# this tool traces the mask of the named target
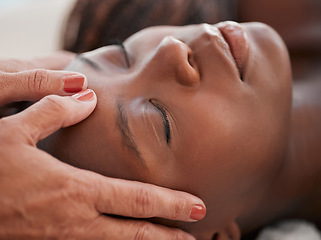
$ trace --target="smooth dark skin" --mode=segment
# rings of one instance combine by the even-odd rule
[[[190,192],[200,197],[207,205],[207,214],[204,220],[197,223],[164,223],[182,228],[201,239],[210,239],[217,232],[219,239],[239,239],[241,232],[246,233],[270,221],[286,216],[305,217],[311,210],[320,218],[321,210],[316,208],[319,199],[320,169],[320,143],[321,130],[320,81],[313,81],[295,85],[292,92],[290,65],[286,47],[275,31],[262,23],[241,24],[250,40],[250,55],[242,80],[235,65],[215,26],[201,25],[182,27],[155,27],[144,30],[130,37],[124,44],[128,53],[130,66],[127,66],[124,54],[118,46],[109,46],[83,55],[102,69],[98,70],[86,61],[77,59],[69,69],[83,73],[89,78],[89,87],[96,91],[99,102],[94,113],[85,121],[75,126],[62,130],[48,139],[41,147],[58,158],[79,167],[95,171],[108,176],[141,181]],[[117,106],[119,102],[127,114],[129,126],[143,161],[137,157],[137,152],[122,142],[120,132],[117,127]],[[169,111],[168,116],[171,126],[171,139],[168,146],[161,115],[150,99],[162,105]]]

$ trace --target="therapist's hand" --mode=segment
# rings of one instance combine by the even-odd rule
[[[41,57],[36,57],[36,58],[21,60],[23,59],[0,59],[0,71],[11,73],[12,73],[34,69],[41,69],[60,70],[65,69],[75,57],[77,55],[75,54],[70,52],[64,51],[59,51],[57,52],[47,56]]]
[[[190,215],[193,208],[194,218],[199,219],[205,213],[199,205],[204,206],[201,200],[188,194],[141,183],[109,178],[87,171],[78,169],[63,163],[44,152],[36,148],[36,143],[61,127],[67,127],[80,121],[89,115],[94,109],[96,102],[96,97],[93,91],[88,90],[71,97],[62,97],[53,95],[46,97],[21,113],[0,120],[0,220],[0,239],[43,239],[47,238],[62,239],[185,239],[194,239],[180,230],[167,228],[142,221],[115,218],[104,213],[138,218],[159,217],[187,221],[193,221]]]
[[[192,221],[203,218],[205,214],[204,203],[199,199],[186,193],[170,190],[147,184],[108,178],[92,172],[78,169],[61,162],[36,147],[36,143],[60,128],[75,124],[87,117],[94,110],[96,103],[96,97],[93,91],[87,90],[71,97],[67,96],[63,97],[52,95],[46,97],[21,113],[0,120],[0,239],[43,239],[47,238],[70,239],[194,239],[189,235],[180,230],[168,228],[143,221],[131,219],[123,219],[112,216],[117,215],[136,218],[158,217],[186,221]],[[11,91],[11,99],[24,99],[23,91]],[[43,96],[40,88],[29,89],[33,95]],[[9,102],[7,95],[1,98],[3,102]],[[49,80],[53,78],[51,72],[47,72]],[[10,79],[15,82],[15,77]]]
[[[63,52],[59,52],[47,57],[30,60],[0,60],[0,107],[8,103],[20,101],[36,101],[50,94],[65,95],[71,95],[87,88],[87,82],[84,76],[78,73],[62,71],[56,71],[65,68],[75,56],[71,53]]]

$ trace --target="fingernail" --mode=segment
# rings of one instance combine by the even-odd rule
[[[90,101],[94,99],[95,95],[93,91],[94,90],[88,89],[86,90],[84,90],[78,93],[73,95],[72,97],[75,98],[80,101]]]
[[[83,75],[78,74],[74,74],[72,75],[68,75],[63,77],[64,85],[64,91],[68,93],[75,93],[81,91],[83,87],[85,80],[85,76]]]
[[[194,205],[192,208],[190,216],[191,219],[196,220],[200,220],[204,218],[206,214],[206,208],[204,206],[200,205]]]

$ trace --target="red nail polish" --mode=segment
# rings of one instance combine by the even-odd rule
[[[78,93],[73,95],[72,97],[73,97],[80,101],[89,101],[93,100],[95,95],[93,91],[94,90],[88,89],[86,90],[84,90]]]
[[[84,84],[85,78],[83,75],[79,75],[75,74],[74,75],[70,75],[66,76],[63,77],[64,85],[64,91],[68,93],[75,93],[81,91]]]
[[[206,214],[206,208],[204,206],[200,205],[194,205],[192,208],[190,216],[191,219],[196,220],[200,220],[204,218]]]

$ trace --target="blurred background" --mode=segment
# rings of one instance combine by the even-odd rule
[[[28,58],[46,55],[53,52],[59,48],[61,41],[61,27],[65,20],[67,14],[76,0],[0,0],[0,58]]]

